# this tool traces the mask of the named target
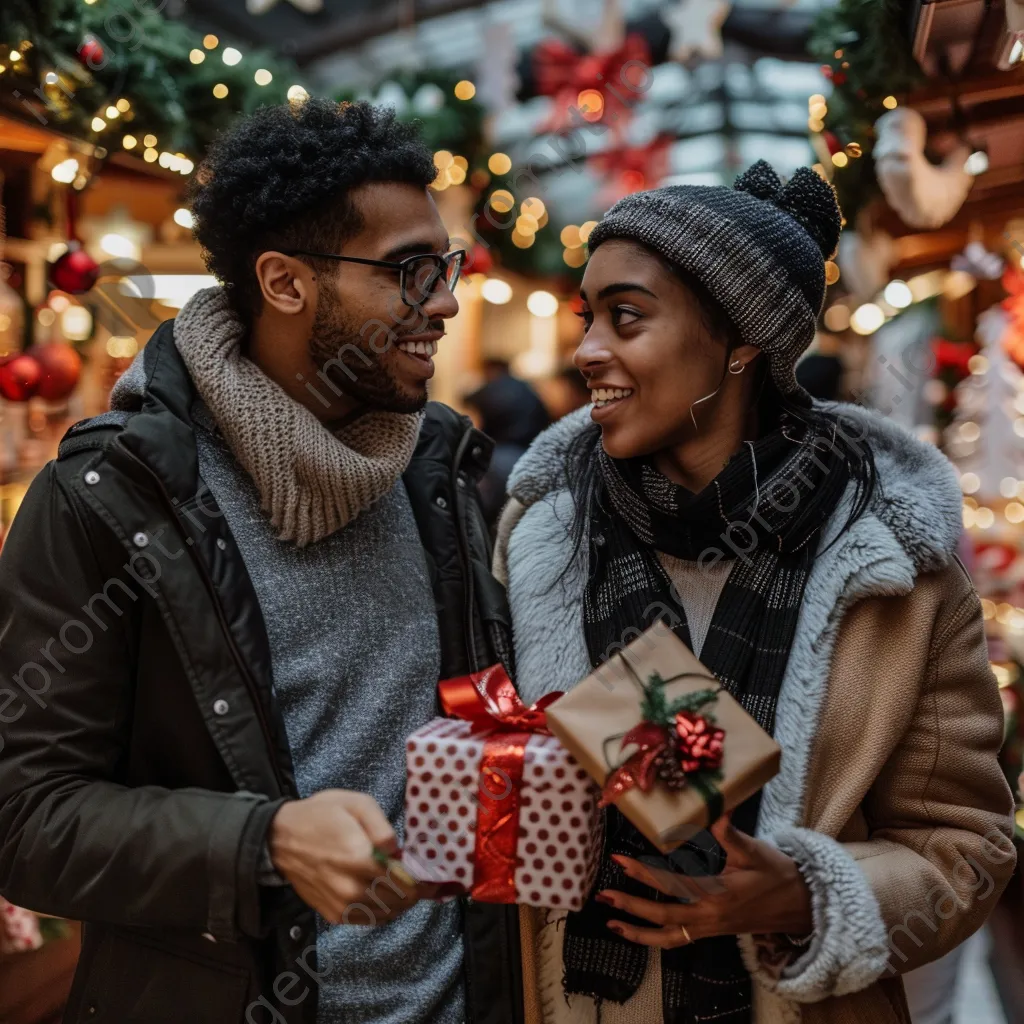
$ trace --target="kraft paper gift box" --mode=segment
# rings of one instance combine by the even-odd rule
[[[407,739],[406,831],[402,862],[415,879],[425,882],[454,883],[475,900],[577,910],[582,907],[597,871],[601,842],[597,787],[560,742],[547,733],[542,707],[525,708],[503,670],[497,667],[475,676],[446,681],[439,687],[444,710],[461,717],[434,719]]]
[[[545,710],[549,728],[602,789],[602,801],[614,804],[661,852],[668,853],[762,788],[779,770],[781,748],[747,713],[667,626],[658,622]],[[662,715],[662,725],[645,723],[641,708],[651,709],[651,700]],[[680,707],[679,732],[675,727],[674,706]],[[672,789],[662,773],[671,775]]]

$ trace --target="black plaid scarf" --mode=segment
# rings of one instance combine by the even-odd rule
[[[847,460],[827,438],[809,438],[801,424],[791,423],[745,446],[704,490],[695,494],[663,477],[647,459],[615,460],[607,456],[596,438],[594,453],[602,480],[589,509],[590,569],[584,608],[584,626],[591,663],[596,667],[621,643],[661,618],[691,647],[685,613],[657,556],[658,551],[705,565],[723,558],[737,560],[721,592],[701,653],[701,660],[766,731],[773,732],[777,698],[796,627],[799,608],[821,530],[850,481]],[[568,914],[564,946],[565,991],[622,1003],[636,992],[647,968],[648,949],[617,936],[605,926],[612,917],[649,925],[592,899],[597,890],[612,888],[649,899],[670,898],[628,878],[608,855],[618,853],[665,862],[656,849],[613,807],[607,811],[604,859],[590,900],[580,912]],[[751,983],[733,935],[705,939],[661,953],[664,1024],[691,1024],[712,1018],[719,1024],[748,1024],[751,1019]],[[675,869],[691,876],[720,873],[725,855],[706,831],[669,856]],[[759,793],[735,810],[733,824],[751,835],[756,829]]]

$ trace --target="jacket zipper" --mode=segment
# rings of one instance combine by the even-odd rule
[[[248,668],[229,627],[212,579],[205,564],[193,545],[186,545],[210,595],[222,632],[226,639],[237,668],[249,692],[267,748],[273,773],[282,795],[292,795],[281,773],[270,728],[265,716],[257,685]],[[125,447],[120,448],[153,480],[167,509],[172,513],[174,522],[178,523],[178,512],[159,477],[139,458]]]
[[[476,672],[481,668],[477,656],[473,609],[474,597],[474,583],[466,533],[468,526],[463,526],[463,505],[459,483],[459,471],[463,457],[472,437],[472,428],[466,430],[458,446],[453,460],[452,483],[457,545],[465,583],[464,620],[464,631],[466,635],[471,672]]]

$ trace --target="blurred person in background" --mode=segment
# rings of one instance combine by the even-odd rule
[[[74,427],[29,489],[0,555],[0,891],[16,905],[85,922],[81,957],[65,1020],[207,1024],[380,1024],[510,1022],[517,992],[500,956],[517,924],[514,909],[428,900],[395,861],[404,820],[405,738],[435,715],[437,680],[494,664],[503,648],[501,588],[481,593],[490,558],[474,483],[486,468],[490,442],[465,418],[426,399],[434,354],[458,305],[453,292],[461,265],[427,188],[436,175],[431,150],[388,109],[313,99],[299,105],[261,108],[221,137],[193,179],[190,205],[209,268],[223,285],[200,292],[155,333],[111,395],[112,411]]]
[[[512,375],[506,361],[488,358],[484,364],[485,384],[464,399],[475,425],[496,443],[488,469],[479,482],[482,509],[489,525],[494,525],[505,501],[507,479],[513,467],[536,436],[549,425],[550,419],[542,401],[528,383]]]
[[[495,568],[509,589],[518,687],[525,702],[571,686],[661,617],[782,748],[780,773],[760,792],[666,858],[613,806],[606,811],[604,855],[590,899],[578,913],[521,911],[527,1009],[548,1024],[782,1024],[908,1024],[901,974],[944,955],[981,927],[1014,869],[1012,802],[998,760],[1004,713],[989,662],[980,600],[954,551],[963,526],[958,478],[942,454],[870,410],[813,401],[794,376],[795,362],[813,338],[825,293],[825,264],[837,247],[842,219],[832,188],[811,169],[801,168],[786,183],[762,160],[740,176],[734,187],[673,186],[624,197],[593,230],[581,293],[584,336],[574,358],[594,398],[591,406],[556,423],[538,437],[509,478],[510,502],[499,523]],[[718,876],[694,901],[679,897],[678,874]]]

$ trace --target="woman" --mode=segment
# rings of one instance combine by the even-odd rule
[[[510,477],[510,501],[500,524],[496,571],[509,585],[519,686],[525,700],[571,687],[621,642],[652,623],[647,610],[674,608],[673,628],[783,748],[781,772],[761,793],[665,862],[613,808],[607,815],[604,859],[592,898],[579,914],[522,911],[527,1019],[559,1024],[802,1022],[806,1024],[884,1024],[909,1020],[899,974],[946,953],[982,924],[1012,870],[1011,798],[996,761],[1002,730],[1001,705],[987,658],[979,600],[954,551],[961,526],[961,498],[955,475],[941,454],[862,408],[813,403],[796,382],[793,365],[812,339],[825,292],[824,262],[836,249],[842,220],[833,191],[815,172],[801,168],[786,185],[761,161],[729,188],[674,186],[624,198],[593,231],[582,290],[584,335],[575,358],[595,401],[542,433]],[[673,873],[714,874],[690,904],[677,900]]]

